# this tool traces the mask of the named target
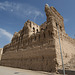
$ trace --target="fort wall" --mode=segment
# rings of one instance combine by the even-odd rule
[[[35,34],[34,32],[33,35],[29,36],[29,33],[24,34],[26,33],[25,32],[30,31],[27,29],[28,30],[26,31],[25,30],[24,28],[28,27],[26,28],[28,28],[29,24],[28,23],[31,21],[28,21],[25,23],[24,26],[23,28],[19,33],[23,33],[19,35],[18,34],[18,32],[14,34],[14,35],[10,44],[6,45],[4,48],[4,53],[2,57],[1,65],[7,66],[16,67],[27,69],[35,70],[48,71],[52,72],[56,71],[56,67],[57,63],[56,58],[55,43],[55,41],[53,37],[53,32],[52,21],[48,22],[49,23],[44,23],[44,24],[40,26],[40,31]],[[26,25],[28,26],[25,25],[25,24],[28,24]],[[17,39],[20,38],[19,40]],[[52,65],[53,63],[53,67]]]
[[[60,39],[61,44],[62,54],[63,52],[63,57],[65,68],[69,68],[71,64],[72,63],[69,63],[74,56],[75,56],[75,51],[74,53],[75,49],[75,40],[69,37],[67,37],[61,36],[64,37]],[[56,43],[55,41],[56,47],[56,51],[57,61],[59,65],[59,68],[62,67],[61,57],[60,53],[60,49],[59,40],[58,38],[55,38]],[[68,65],[68,66],[67,67],[67,65]]]
[[[7,52],[3,55],[2,62],[1,61],[2,65],[7,66],[20,68],[24,69],[37,70],[45,71],[54,72],[56,70],[55,65],[56,67],[56,62],[55,57],[56,59],[56,54],[54,53],[56,53],[54,48],[49,48],[51,47],[47,44],[43,46],[44,47],[39,46],[31,48],[26,49],[26,50],[21,51],[19,50],[18,52],[12,51],[14,52],[9,51],[11,52]]]
[[[11,41],[11,43],[10,43],[5,46],[4,45],[2,58],[1,63],[1,65],[15,67],[26,69],[36,70],[47,71],[53,72],[57,70],[57,68],[58,68],[62,65],[61,63],[61,59],[60,50],[58,34],[58,30],[59,28],[60,38],[60,39],[62,50],[64,60],[64,64],[67,64],[75,54],[74,52],[75,48],[74,46],[75,44],[75,39],[70,38],[66,33],[64,27],[63,18],[57,11],[54,7],[49,7],[47,4],[45,7],[46,17],[47,15],[47,21],[45,22],[40,26],[39,26],[31,21],[27,20],[29,21],[25,22],[23,29],[18,32],[15,32]],[[58,28],[57,27],[58,24]]]

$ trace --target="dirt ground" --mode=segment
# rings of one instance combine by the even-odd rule
[[[63,75],[61,74],[49,73],[48,72],[36,71],[27,70],[15,68],[6,67],[0,66],[0,75]]]
[[[63,75],[63,71],[62,70],[58,70],[58,72],[61,74],[52,73],[40,71],[35,71],[22,69],[14,68],[8,67],[0,66],[0,75]],[[64,75],[75,75],[75,70],[73,69],[69,70],[71,69],[67,70],[65,70],[66,74]]]

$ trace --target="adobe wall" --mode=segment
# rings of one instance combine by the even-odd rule
[[[20,39],[17,40],[18,37],[16,37],[14,38],[13,43],[12,42],[4,47],[4,54],[2,55],[2,61],[1,61],[1,65],[3,65],[3,66],[18,67],[18,68],[31,69],[31,70],[41,70],[41,71],[49,71],[49,72],[55,72],[56,71],[57,61],[56,61],[55,41],[53,37],[53,27],[52,27],[52,19],[51,18],[49,22],[45,23],[43,25],[40,26],[40,32],[37,32],[36,34],[34,34],[29,37],[28,37],[28,34],[27,35],[25,34],[25,36],[24,36],[24,33],[25,31],[24,31],[25,30],[24,27],[23,27],[24,30],[21,30],[19,33],[22,33],[20,36],[21,36]],[[15,34],[15,37],[18,33]],[[43,25],[45,25],[43,26]],[[46,26],[44,27],[44,26]],[[22,36],[23,35],[23,37]],[[13,46],[14,45],[14,46]],[[14,63],[14,64],[13,64]]]
[[[7,53],[3,54],[2,61],[1,62],[3,66],[7,66],[21,68],[25,69],[36,70],[41,71],[39,70],[44,71],[54,72],[56,69],[55,65],[56,67],[56,62],[55,57],[56,59],[56,54],[54,53],[56,53],[54,48],[49,45],[51,44],[46,43],[48,44],[44,44],[43,46],[37,45],[39,46],[33,46],[31,49],[30,47],[25,50],[21,51],[19,50],[18,52],[14,51],[13,52],[9,51],[11,52],[5,52]]]
[[[66,68],[68,63],[68,66],[72,65],[68,62],[71,62],[71,59],[74,58],[75,54],[74,50],[75,52],[75,39],[72,39],[72,38],[67,35],[69,34],[66,34],[64,27],[63,17],[60,15],[54,7],[50,7],[47,5],[46,4],[46,9],[45,10],[47,18],[47,22],[51,21],[49,20],[52,16],[53,33],[53,35],[55,42],[56,55],[58,66],[57,68],[60,68],[62,65],[60,51],[59,40],[58,36],[59,38],[58,34],[58,30],[59,28],[60,39],[63,56],[64,62],[64,64]],[[58,25],[58,26],[57,27],[57,25]]]
[[[65,68],[69,68],[71,64],[72,63],[69,63],[71,60],[75,55],[75,39],[70,38],[69,36],[65,36],[63,35],[61,39],[60,37],[61,46],[63,57]],[[62,65],[60,52],[59,39],[57,38],[55,38],[56,50],[57,57],[57,61],[59,65],[59,67],[60,69]]]
[[[30,39],[32,38],[32,41],[30,40],[28,39],[29,42],[27,42],[27,45],[25,45],[24,49],[19,49],[17,52],[16,50],[10,51],[10,50],[5,52],[2,57],[1,65],[6,66],[14,67],[26,69],[35,70],[47,71],[52,72],[56,71],[56,67],[57,63],[56,58],[55,43],[55,42],[51,34],[48,34],[47,30],[45,33],[45,37],[43,34],[44,33],[40,33],[32,36],[31,37]],[[36,39],[35,38],[34,40],[35,36],[37,36]],[[39,37],[40,34],[40,39]]]
[[[3,50],[3,48],[0,48],[0,61],[2,56]]]
[[[72,38],[68,36],[68,33],[67,35],[64,28],[64,24],[62,19],[58,18],[59,16],[55,17],[53,17],[53,22],[52,20],[53,24],[53,29],[54,33],[53,31],[55,42],[56,56],[57,58],[58,68],[61,68],[62,66],[61,58],[60,49],[59,41],[58,30],[59,30],[60,39],[62,52],[63,56],[63,57],[65,68],[68,68],[70,67],[71,64],[68,62],[70,62],[73,57],[74,59],[75,54],[74,50],[75,52],[75,39],[72,39]],[[54,16],[56,16],[55,14]],[[57,26],[58,24],[58,28]],[[68,67],[68,66],[69,66],[69,67]]]

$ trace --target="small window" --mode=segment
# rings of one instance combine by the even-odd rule
[[[40,29],[43,30],[43,28]]]
[[[62,27],[60,25],[60,29],[62,32]]]
[[[38,28],[36,31],[38,32]]]
[[[56,28],[58,24],[56,22]]]
[[[33,26],[33,32],[35,32],[35,28]]]

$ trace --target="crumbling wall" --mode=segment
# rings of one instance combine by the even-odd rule
[[[47,18],[47,23],[51,21],[50,20],[51,18],[53,29],[53,35],[55,42],[56,55],[57,59],[58,67],[62,66],[61,57],[60,50],[59,39],[58,32],[59,30],[60,39],[62,51],[63,54],[64,64],[68,64],[71,59],[75,56],[75,51],[74,53],[75,47],[75,39],[70,38],[66,33],[64,27],[63,17],[60,15],[54,7],[50,7],[47,5],[46,4],[45,10]],[[69,63],[69,65],[70,65],[70,64]],[[65,65],[65,67],[66,67],[66,66]]]
[[[0,61],[2,56],[3,50],[3,48],[0,48]]]
[[[45,24],[46,23],[42,24],[46,26],[44,27],[43,25],[43,28],[41,24],[40,28],[40,32],[36,32],[38,33],[32,35],[29,37],[28,38],[28,34],[24,36],[24,30],[21,30],[21,32],[20,36],[21,36],[19,40],[16,39],[19,37],[15,37],[14,42],[14,43],[11,42],[8,46],[11,46],[10,47],[9,49],[9,47],[7,49],[4,53],[2,57],[1,65],[15,67],[27,69],[38,70],[44,71],[48,71],[52,72],[56,71],[56,67],[57,63],[56,58],[55,43],[55,41],[53,37],[53,30],[52,23],[52,19],[50,19],[50,21]],[[12,44],[14,45],[14,48],[13,47]],[[14,49],[12,49],[10,48],[13,48]]]
[[[41,42],[40,42],[35,45],[36,44],[31,44],[33,45],[28,47],[22,51],[20,50],[16,52],[17,51],[13,51],[5,52],[2,57],[1,65],[6,66],[14,67],[26,69],[35,70],[47,71],[52,72],[56,71],[56,63],[57,65],[56,58],[56,52],[54,46],[54,40],[52,39],[50,39],[49,43],[48,41],[44,42],[41,46]]]
[[[69,37],[65,36],[67,37],[64,37],[64,34],[62,37],[64,38],[60,38],[61,45],[61,46],[63,57],[64,64],[66,69],[67,66],[66,65],[70,66],[72,64],[69,63],[71,59],[75,56],[75,43],[73,39],[68,36]],[[57,61],[59,65],[59,69],[62,65],[61,58],[60,50],[59,39],[59,38],[55,38],[56,43],[55,41],[56,47],[56,49]]]

